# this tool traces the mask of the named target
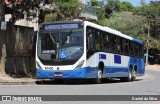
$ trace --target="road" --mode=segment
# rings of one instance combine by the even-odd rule
[[[34,85],[0,85],[0,95],[160,95],[160,82],[159,84],[160,76],[160,71],[152,70],[146,70],[146,72],[145,76],[141,77],[138,77],[136,81],[132,82],[121,82],[118,80],[114,80],[100,84],[96,84],[80,83],[76,83],[72,84],[68,83],[59,83],[61,84],[53,83],[49,83]],[[160,102],[156,101],[158,102],[146,102],[143,104],[160,104]],[[64,102],[55,102],[59,104],[64,104]],[[80,102],[74,102],[74,104],[80,104]],[[44,104],[48,104],[50,102],[43,102]],[[127,103],[127,101],[123,102],[121,103],[123,104]],[[90,104],[91,103],[93,104],[93,102],[86,102]],[[100,101],[102,102],[100,103],[106,103],[104,102]],[[114,104],[116,103],[112,102],[110,102]],[[135,104],[135,102],[131,102],[133,103]],[[141,104],[143,103],[138,103]]]

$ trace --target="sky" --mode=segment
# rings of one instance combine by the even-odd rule
[[[135,6],[140,6],[141,4],[140,5],[141,0],[120,0],[123,1],[127,1],[131,3]],[[147,4],[151,2],[149,1],[154,1],[152,0],[145,0],[146,5]]]

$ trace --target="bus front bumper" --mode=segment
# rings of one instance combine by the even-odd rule
[[[74,78],[79,78],[77,79],[82,78],[86,78],[86,73],[85,75],[86,71],[86,68],[80,68],[82,69],[74,70],[48,70],[36,69],[36,74],[38,79],[58,79],[67,78],[65,79],[69,78],[67,79],[71,78],[69,79]]]

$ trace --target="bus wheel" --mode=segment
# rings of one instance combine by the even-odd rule
[[[132,81],[135,81],[136,79],[136,70],[133,70],[132,73]]]
[[[127,82],[128,82],[132,81],[132,68],[130,66],[129,72],[129,76],[125,78]]]
[[[102,82],[102,77],[103,79],[102,75],[103,76],[102,70],[98,70],[97,78],[93,79],[94,83],[99,84]]]

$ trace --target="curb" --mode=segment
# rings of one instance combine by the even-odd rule
[[[156,69],[150,68],[146,68],[144,69],[149,70],[160,71],[160,69]]]
[[[4,80],[0,81],[0,85],[32,85],[36,84],[36,80],[34,81],[2,81]]]

